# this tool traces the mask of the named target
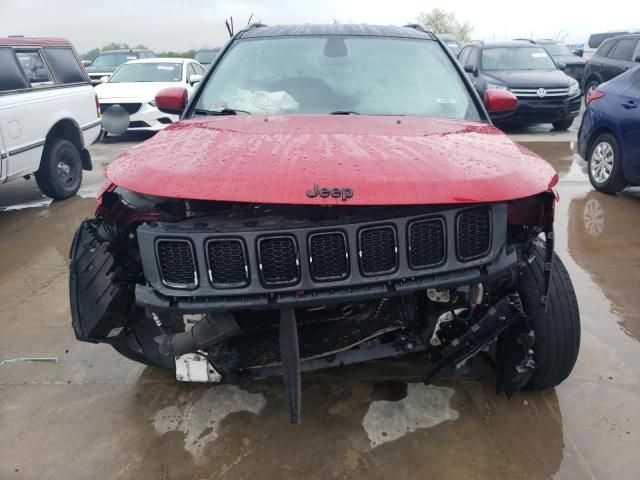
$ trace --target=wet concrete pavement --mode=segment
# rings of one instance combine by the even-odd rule
[[[613,197],[591,191],[584,164],[571,148],[575,133],[553,134],[525,130],[512,136],[548,159],[560,174],[560,201],[557,214],[557,249],[574,280],[582,316],[583,338],[575,372],[558,388],[543,393],[520,393],[510,401],[494,393],[494,375],[481,361],[467,378],[444,374],[432,388],[419,384],[428,367],[419,355],[303,375],[303,425],[291,427],[279,383],[271,380],[238,387],[179,384],[167,373],[128,361],[107,346],[76,343],[70,325],[67,286],[67,253],[73,233],[82,218],[91,214],[96,200],[78,197],[44,207],[0,211],[0,360],[22,355],[57,356],[58,363],[20,363],[0,365],[0,479],[83,479],[326,478],[638,479],[640,468],[640,294],[640,190],[631,190]],[[40,196],[23,182],[0,187],[0,208],[26,204]],[[92,147],[94,158],[101,166],[135,142],[112,141]],[[99,170],[84,180],[87,196],[101,183]]]

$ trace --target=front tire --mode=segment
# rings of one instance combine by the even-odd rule
[[[591,184],[598,191],[611,194],[616,193],[622,190],[627,186],[627,182],[624,176],[622,161],[619,145],[615,137],[612,134],[606,133],[598,136],[593,142],[589,151],[588,158],[588,173]]]
[[[80,187],[82,180],[82,162],[80,153],[73,143],[65,139],[55,139],[47,142],[44,149],[43,156],[40,167],[35,174],[36,181],[42,193],[54,199],[59,200],[65,199],[75,195]]]
[[[573,123],[574,119],[572,118],[568,120],[559,121],[555,122],[552,123],[554,130],[559,130],[563,131],[569,129]]]
[[[574,289],[566,268],[558,256],[554,253],[551,281],[546,312],[540,300],[544,287],[545,246],[537,240],[532,249],[533,259],[523,270],[520,278],[519,293],[530,324],[535,334],[534,357],[537,367],[524,389],[529,390],[545,390],[556,386],[566,379],[574,367],[579,350],[581,331],[579,310]]]

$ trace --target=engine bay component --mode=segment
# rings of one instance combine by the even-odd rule
[[[159,336],[154,339],[159,345],[160,353],[166,355],[180,356],[188,353],[192,353],[199,350],[204,350],[215,344],[223,341],[238,333],[239,328],[231,313],[218,313],[216,314],[209,314],[198,322],[194,324],[192,328],[184,332],[173,334]]]
[[[176,378],[179,381],[188,382],[211,383],[219,383],[223,378],[210,363],[205,355],[198,353],[189,353],[175,358]]]

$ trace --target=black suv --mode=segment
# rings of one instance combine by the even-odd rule
[[[92,60],[91,64],[85,67],[93,85],[101,83],[102,77],[109,76],[121,65],[130,60],[145,58],[152,58],[157,56],[152,50],[128,49],[126,50],[118,50],[104,51],[99,54]]]
[[[602,43],[594,55],[588,62],[585,69],[583,88],[586,102],[591,93],[597,89],[598,85],[614,78],[627,70],[636,66],[640,63],[640,34],[631,34],[609,38]]]
[[[514,114],[501,121],[516,124],[551,123],[556,130],[567,130],[580,111],[580,84],[561,70],[556,62],[542,46],[526,41],[504,41],[502,42],[476,42],[465,46],[459,54],[458,59],[478,92],[482,97],[487,89],[510,90],[518,99],[518,104]]]

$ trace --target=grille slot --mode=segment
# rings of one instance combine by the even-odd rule
[[[187,240],[176,239],[174,240],[159,240],[156,245],[158,262],[163,283],[168,287],[189,289],[197,287],[198,280],[195,261],[195,257],[192,244]]]
[[[272,237],[265,237],[258,240],[258,250],[262,279],[265,284],[278,286],[291,285],[297,283],[300,279],[300,270],[297,247],[295,238],[288,236],[276,236]]]
[[[207,241],[206,247],[210,281],[215,288],[234,288],[246,286],[249,281],[249,275],[247,257],[245,247],[243,241],[239,239],[229,238],[223,239],[211,239]]]
[[[349,273],[349,264],[347,244],[347,240],[345,234],[341,232],[324,232],[310,235],[309,240],[310,269],[312,278],[317,281],[323,281],[340,280],[346,278]]]
[[[395,229],[391,226],[379,226],[360,229],[359,236],[359,252],[361,269],[364,275],[376,275],[394,272],[397,268],[398,264],[397,257],[398,257],[397,240]]]
[[[418,269],[440,265],[445,262],[446,256],[445,225],[443,218],[431,218],[412,222],[409,226],[409,261],[411,268]]]
[[[140,109],[142,105],[141,103],[100,103],[100,111],[103,115],[106,110],[110,107],[114,105],[119,105],[127,111],[131,115],[137,113]]]
[[[491,246],[491,238],[492,234],[491,221],[491,212],[487,209],[476,209],[459,214],[457,218],[456,231],[456,249],[459,260],[464,261],[468,261],[482,257],[489,253]]]

